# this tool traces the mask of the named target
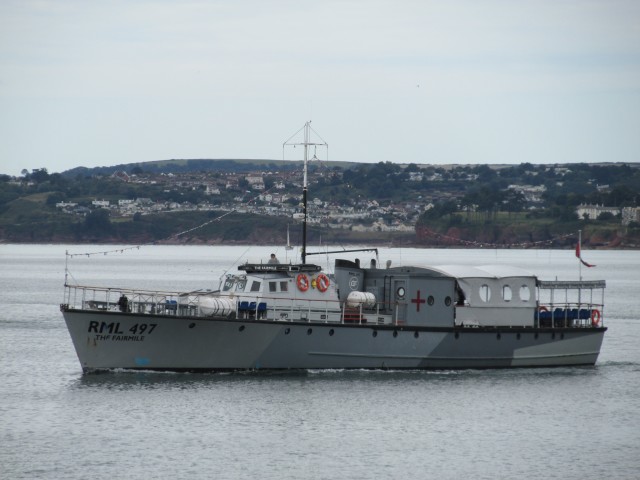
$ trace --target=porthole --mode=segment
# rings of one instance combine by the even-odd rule
[[[560,339],[564,339],[564,335],[565,337],[564,333],[561,333],[560,338]]]
[[[539,338],[539,334],[537,333],[535,333],[534,338],[534,339],[538,339]]]
[[[398,331],[396,330],[393,331],[393,336],[394,338],[398,336]]]
[[[459,332],[456,332],[454,336],[455,339],[459,339]]]
[[[312,333],[312,328],[309,328],[307,331],[307,335],[311,335]]]
[[[416,332],[414,332],[414,338],[419,338],[419,334],[416,330]]]
[[[451,306],[452,300],[450,296],[446,296],[444,302],[447,307]]]
[[[335,335],[334,334],[334,329],[330,329],[329,334],[331,336]]]
[[[501,338],[501,333],[497,333],[496,339],[497,338],[499,341]]]
[[[374,330],[372,333],[372,335],[375,339],[376,336],[377,338],[378,332]]]
[[[530,300],[531,296],[531,292],[528,286],[526,285],[522,285],[519,290],[519,296],[522,301],[526,302]]]
[[[404,287],[399,287],[396,292],[397,293],[397,297],[402,298],[405,296],[406,292]]]
[[[516,336],[517,340],[520,340],[521,338],[521,334],[519,333],[518,332]]]
[[[190,323],[189,326],[190,329],[193,329],[194,328],[196,324],[194,323]]]
[[[485,302],[485,303],[490,301],[491,297],[491,289],[488,284],[484,284],[480,286],[479,291],[479,296],[481,301]]]
[[[245,326],[243,325],[239,327],[239,331],[241,332],[245,330]]]
[[[511,301],[512,297],[512,291],[510,286],[508,285],[503,285],[502,290],[502,297],[505,302],[507,302]]]
[[[430,295],[429,297],[428,295],[427,302],[429,306],[431,306],[433,305],[435,300],[434,301],[434,297]]]
[[[551,338],[554,339],[555,339],[556,335],[555,333],[556,332],[552,333]]]
[[[287,335],[290,333],[290,328],[286,328],[284,332],[286,336]]]

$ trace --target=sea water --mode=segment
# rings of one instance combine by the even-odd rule
[[[598,267],[581,269],[584,280],[606,279],[604,323],[608,328],[596,367],[473,371],[357,371],[325,370],[288,373],[186,374],[131,372],[83,375],[59,309],[66,273],[69,283],[168,290],[215,289],[224,272],[236,273],[238,263],[265,261],[273,250],[283,263],[291,252],[260,247],[152,246],[130,249],[124,246],[1,245],[0,260],[0,478],[91,479],[137,478],[294,479],[456,479],[541,478],[574,479],[639,478],[640,472],[640,251],[583,251],[583,256]],[[439,264],[507,264],[521,267],[547,279],[572,280],[581,275],[572,250],[474,250],[380,249],[378,265]],[[307,259],[331,269],[332,258],[317,256]],[[343,254],[367,263],[374,253]]]

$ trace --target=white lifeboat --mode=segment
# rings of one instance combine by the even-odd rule
[[[374,294],[369,292],[352,291],[349,294],[346,301],[347,307],[352,308],[357,308],[361,306],[364,308],[374,308],[376,304],[376,298]]]
[[[200,314],[204,316],[226,316],[235,310],[236,303],[233,299],[209,296],[204,296],[199,299],[199,306]]]

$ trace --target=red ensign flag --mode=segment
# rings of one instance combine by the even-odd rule
[[[581,250],[580,243],[578,243],[576,247],[576,256],[580,261],[581,263],[587,267],[594,267],[597,265],[593,265],[586,262],[581,258]]]

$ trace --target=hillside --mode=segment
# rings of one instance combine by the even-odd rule
[[[375,164],[323,163],[310,164],[309,183],[310,244],[374,243],[437,246],[541,246],[570,247],[576,240],[570,236],[581,228],[585,244],[605,248],[636,248],[640,243],[637,200],[640,196],[640,169],[638,164],[504,165],[399,165],[388,162]],[[107,242],[130,243],[154,242],[243,243],[283,244],[289,223],[293,234],[299,230],[291,217],[300,210],[302,176],[300,163],[269,160],[171,160],[89,169],[81,167],[65,172],[51,174],[45,169],[35,169],[18,178],[0,174],[0,242]],[[583,205],[606,206],[602,209],[579,210]]]

